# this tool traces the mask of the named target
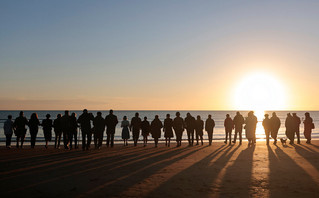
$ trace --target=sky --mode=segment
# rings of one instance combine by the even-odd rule
[[[250,102],[251,97],[247,97],[252,81],[242,87],[243,82],[255,74],[267,74],[275,91],[263,96],[268,101],[277,101],[279,90],[285,97],[276,105],[269,105],[264,107],[282,110],[319,110],[319,53],[319,1],[270,0],[264,1],[226,0],[213,1],[163,0],[159,1],[147,0],[112,1],[58,0],[36,0],[22,1],[0,0],[0,110],[71,110],[87,108],[93,110],[115,109],[120,110],[230,110],[250,108],[237,103]],[[260,90],[252,94],[260,95]]]

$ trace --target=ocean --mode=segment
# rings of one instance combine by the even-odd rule
[[[216,124],[214,131],[213,138],[215,140],[223,140],[225,137],[225,133],[223,124],[226,114],[230,114],[233,119],[237,111],[179,111],[184,119],[188,112],[195,117],[200,114],[202,120],[206,120],[210,113]],[[124,116],[127,116],[129,120],[134,116],[136,112],[140,112],[139,113],[142,120],[145,115],[149,121],[154,119],[155,115],[159,115],[160,120],[164,121],[166,114],[170,114],[172,119],[173,117],[174,119],[176,111],[119,111],[114,111],[114,114],[118,117],[119,123],[116,128],[115,139],[116,143],[121,141],[121,133],[122,129],[120,124]],[[278,138],[285,137],[285,120],[287,113],[296,113],[303,120],[306,111],[276,111],[277,115],[281,121],[281,127],[279,131]],[[3,129],[3,125],[8,115],[12,115],[14,120],[18,115],[20,111],[0,111],[0,145],[5,145],[5,137]],[[36,112],[40,120],[45,119],[45,114],[50,114],[52,119],[56,118],[57,114],[62,114],[63,116],[64,111],[46,111],[42,110],[40,111],[24,111],[25,116],[29,119],[32,113]],[[264,130],[262,124],[263,114],[267,113],[271,115],[272,111],[267,112],[256,112],[256,115],[259,121],[257,125],[256,136],[258,140],[264,140],[265,138]],[[319,111],[308,111],[313,119],[316,127],[313,131],[312,134],[313,139],[319,139]],[[39,132],[37,138],[37,144],[44,144],[44,137],[42,127],[39,127]],[[30,134],[28,129],[25,143],[26,145],[30,144]],[[303,130],[303,124],[301,124],[300,130],[301,138],[304,139]],[[74,112],[77,116],[81,115],[82,111],[70,111],[70,114]],[[246,118],[248,111],[241,111],[241,114]],[[104,118],[108,113],[108,111],[101,111]],[[184,131],[183,136],[183,140],[187,139],[186,131]],[[208,138],[207,134],[208,133],[204,132],[204,139],[207,140]],[[95,115],[99,111],[89,111]],[[81,140],[81,134],[79,130],[78,137]],[[15,139],[14,135],[12,139],[14,146]],[[54,133],[52,130],[52,136],[54,141]],[[245,140],[245,134],[243,130],[243,137]],[[161,140],[164,140],[163,133]],[[104,138],[106,138],[106,134],[104,132]],[[234,131],[232,134],[232,140],[233,138]],[[52,140],[50,144],[54,144]],[[142,140],[142,135],[139,139]],[[148,139],[152,139],[151,137]]]

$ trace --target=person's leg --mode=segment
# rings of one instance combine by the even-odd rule
[[[155,146],[156,148],[158,143],[158,138],[154,138]]]
[[[225,139],[224,143],[227,144],[228,136],[227,138],[228,134],[228,132],[229,131],[225,130]]]
[[[195,130],[193,129],[191,134],[191,136],[192,134],[191,139],[192,137],[191,142],[192,147],[194,143],[194,136]]]
[[[298,144],[300,144],[300,131],[296,131],[297,141]]]
[[[69,148],[72,149],[73,147],[73,132],[71,132],[73,131],[69,132],[68,136],[69,142]]]
[[[106,146],[109,147],[110,139],[111,134],[109,133],[107,133],[107,135]]]
[[[168,140],[168,147],[170,147],[170,141],[171,137],[169,137]]]
[[[16,147],[19,148],[19,143],[21,135],[18,134],[16,137]]]
[[[92,131],[87,131],[87,145],[86,146],[87,150],[90,148],[92,136]]]
[[[231,145],[231,139],[232,131],[230,129],[229,134],[229,145]]]
[[[199,143],[199,135],[197,130],[195,131],[196,139],[196,143],[197,141],[196,145],[200,144]]]
[[[58,139],[57,148],[61,147],[60,146],[61,139],[62,133],[63,132],[59,132],[58,135]]]
[[[78,137],[77,139],[78,134],[77,129],[76,129],[73,134],[74,140],[74,148],[77,149],[78,147]]]
[[[85,150],[86,148],[86,135],[85,131],[82,130],[82,150]]]
[[[212,132],[208,132],[208,135],[209,145],[212,145]]]
[[[240,144],[242,144],[242,130],[239,131],[239,136]]]
[[[31,148],[34,148],[35,144],[35,133],[31,132],[33,133],[30,133],[31,137]]]
[[[236,143],[237,136],[238,132],[236,128],[235,131],[233,143]]]
[[[21,136],[20,142],[21,140],[20,148],[23,148],[23,146],[25,139],[25,135],[27,134],[23,133]]]
[[[202,146],[203,144],[203,135],[200,135],[201,143]]]
[[[94,136],[94,146],[96,150],[98,147],[98,142],[99,136],[98,138],[98,133],[99,132],[95,131]]]
[[[187,133],[189,145],[191,145],[191,136],[190,138],[191,134],[190,130],[187,130]]]
[[[57,148],[57,141],[58,137],[56,136],[58,136],[56,131],[55,133],[55,141],[54,148]]]

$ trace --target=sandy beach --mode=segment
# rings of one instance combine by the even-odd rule
[[[50,149],[46,150],[41,145],[32,150],[28,146],[20,151],[14,148],[8,150],[1,146],[0,152],[1,158],[1,183],[0,188],[2,196],[19,197],[319,197],[319,143],[317,139],[312,145],[304,144],[291,146],[275,145],[266,146],[264,141],[259,141],[255,147],[248,147],[246,142],[241,145],[228,146],[221,142],[214,143],[212,147],[207,145],[188,147],[186,143],[177,149],[173,143],[169,149],[162,144],[157,149],[150,143],[145,149],[142,145],[125,147],[117,145],[113,148],[104,147],[100,150],[93,149],[89,151],[75,150],[70,151]]]

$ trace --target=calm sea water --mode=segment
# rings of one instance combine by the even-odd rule
[[[225,118],[225,114],[230,114],[232,118],[236,115],[236,111],[180,111],[182,117],[185,118],[187,112],[190,112],[192,116],[200,115],[204,122],[210,113],[215,121],[216,125],[213,136],[214,140],[222,140],[225,136],[223,123]],[[118,118],[120,123],[124,116],[127,116],[130,121],[136,112],[139,112],[141,119],[145,116],[148,117],[149,122],[154,119],[155,115],[159,115],[162,122],[165,118],[167,113],[172,115],[170,116],[174,119],[176,111],[114,111],[114,113]],[[8,115],[12,115],[15,119],[18,115],[20,111],[0,111],[0,144],[3,145],[5,140],[5,137],[3,129],[3,124]],[[287,113],[291,113],[295,112],[303,120],[305,111],[276,111],[276,112],[282,123],[279,133],[278,137],[285,137],[285,128],[284,124]],[[59,113],[63,114],[63,111],[24,111],[26,117],[29,119],[32,113],[36,112],[40,119],[44,119],[46,114],[51,114],[51,118],[54,120]],[[257,115],[259,121],[257,127],[256,135],[259,140],[265,139],[264,131],[261,123],[264,113],[268,113],[270,114],[273,112],[256,112],[256,117]],[[319,138],[319,131],[317,127],[319,127],[319,111],[310,111],[310,114],[314,121],[317,128],[313,130],[312,136],[315,140]],[[116,142],[121,140],[121,132],[122,130],[119,123],[116,129],[115,138]],[[44,137],[42,127],[40,127],[37,139],[37,142],[44,142]],[[26,143],[28,144],[30,141],[30,134],[28,129],[26,137]],[[77,114],[77,118],[83,111],[70,111],[70,113],[74,112]],[[303,131],[303,123],[300,128],[301,130],[301,136],[304,140]],[[101,111],[104,118],[108,113],[108,111]],[[248,111],[241,111],[242,115],[247,116]],[[183,139],[187,139],[186,131],[183,134]],[[204,139],[207,139],[207,134],[208,133],[204,132]],[[81,133],[78,133],[78,138],[82,139],[81,138]],[[90,112],[96,115],[97,111],[92,111]],[[52,136],[54,139],[54,132],[52,132]],[[15,141],[15,136],[13,136],[13,141]],[[242,137],[245,138],[244,132]]]

